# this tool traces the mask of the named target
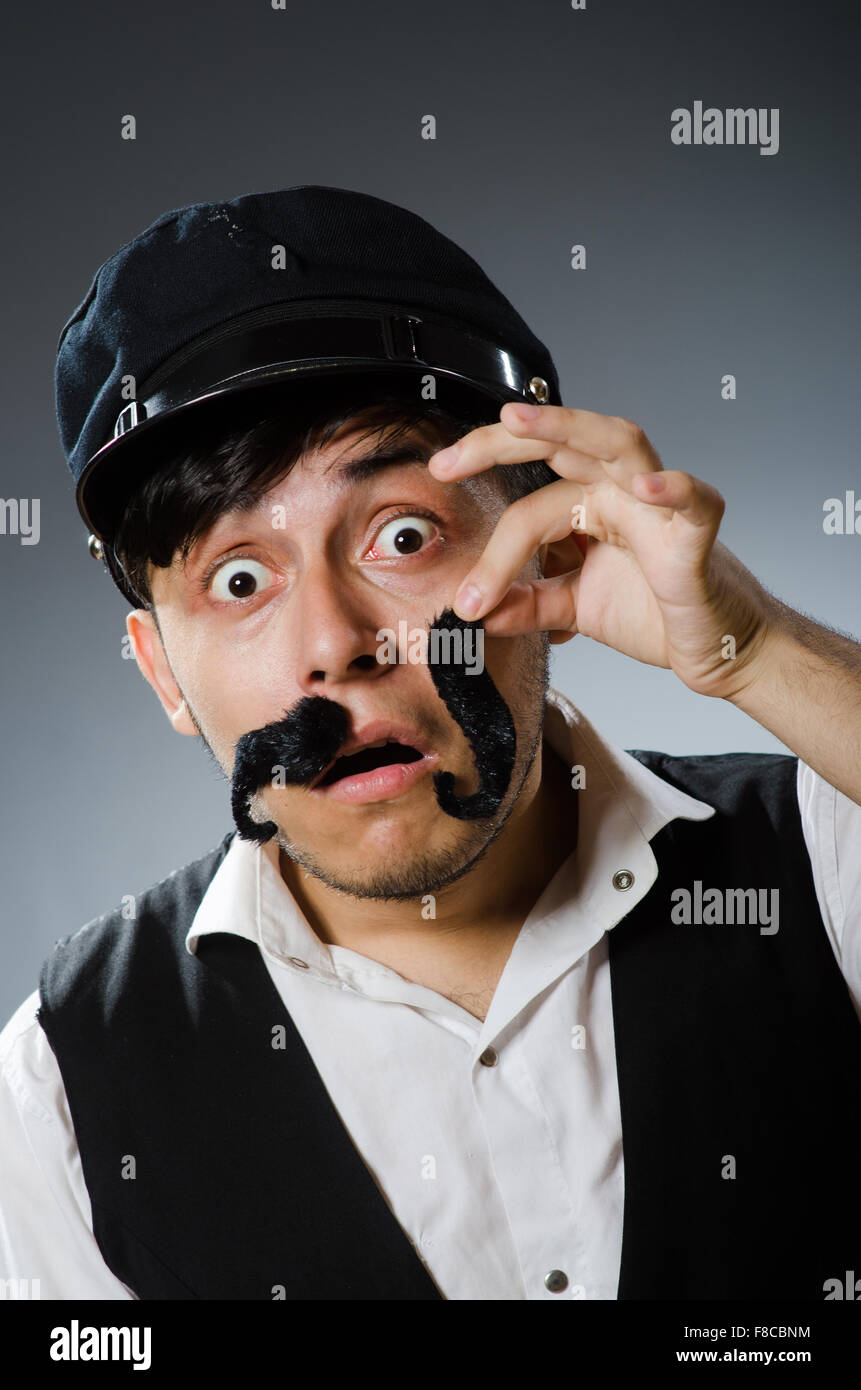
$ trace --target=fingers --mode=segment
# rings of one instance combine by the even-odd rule
[[[486,618],[484,625],[487,636],[514,636],[539,631],[550,631],[552,642],[567,641],[577,633],[576,615],[579,574],[567,574],[545,579],[529,580],[515,580],[502,601]]]
[[[664,470],[657,474],[642,473],[632,478],[632,488],[636,497],[640,500],[657,506],[671,509],[685,518],[692,526],[712,531],[716,534],[725,509],[725,500],[718,490],[708,483],[680,470]]]
[[[607,475],[630,491],[633,476],[646,471],[660,471],[662,467],[659,457],[641,428],[632,421],[589,411],[550,405],[531,407],[538,413],[530,419],[520,418],[523,407],[516,403],[508,403],[502,407],[500,424],[479,427],[470,432],[454,445],[433,455],[428,465],[432,475],[442,480],[454,480],[487,470],[497,464],[501,465],[544,459],[560,476],[585,481],[595,481]]]
[[[453,607],[458,616],[474,619],[481,616],[501,601],[509,587],[542,545],[562,540],[572,532],[572,506],[582,500],[583,488],[578,484],[559,479],[511,503],[502,514],[479,560],[464,580],[454,599]]]
[[[596,487],[562,479],[542,487],[506,507],[478,561],[464,578],[452,604],[459,617],[474,619],[503,610],[502,603],[510,587],[542,546],[559,542],[570,535],[580,553],[563,578],[568,585],[588,553],[588,538],[636,553],[645,573],[651,568],[651,562],[668,544],[695,566],[705,562],[718,530],[725,505],[721,494],[709,484],[678,470],[636,475],[630,491],[612,485],[606,478]],[[542,626],[568,628],[557,607],[541,610]],[[511,605],[503,611],[524,615],[526,602],[539,602],[520,589],[516,611]]]
[[[564,641],[576,631],[576,596],[580,566],[572,564],[568,572],[542,580],[516,579],[542,546],[554,544],[577,531],[572,552],[582,565],[589,549],[585,537],[633,552],[646,574],[667,545],[696,566],[705,562],[726,505],[716,488],[680,470],[666,470],[642,429],[632,420],[559,406],[532,407],[533,417],[521,418],[531,408],[508,402],[501,410],[500,423],[476,428],[449,448],[431,456],[428,467],[434,477],[455,481],[494,467],[544,459],[560,478],[507,506],[481,556],[456,593],[452,606],[460,618],[487,619],[487,632],[512,635],[539,630],[550,631],[552,640]],[[565,566],[569,555],[552,553]]]

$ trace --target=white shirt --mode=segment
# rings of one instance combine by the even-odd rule
[[[606,933],[647,893],[658,873],[650,839],[673,818],[707,819],[715,809],[675,789],[606,739],[562,694],[551,689],[543,735],[568,766],[585,766],[587,794],[579,798],[579,843],[545,888],[522,927],[483,1023],[448,998],[351,949],[323,943],[312,930],[280,875],[276,842],[260,847],[235,837],[201,902],[185,941],[189,952],[206,932],[234,932],[257,943],[273,980],[353,1141],[444,1298],[463,1300],[616,1299],[620,1269],[624,1174]],[[21,1005],[0,1036],[0,1278],[39,1279],[41,1298],[110,1300],[136,1297],[105,1265],[92,1233],[91,1209],[59,1069],[36,1015],[38,990]],[[861,808],[799,762],[796,789],[824,927],[861,1019]],[[553,1269],[565,1272],[568,1287],[553,1294],[543,1281]],[[623,892],[612,885],[617,870],[633,872],[634,884]],[[573,1046],[572,1029],[585,1027],[585,1047]],[[495,1066],[478,1061],[490,1046],[499,1056]]]

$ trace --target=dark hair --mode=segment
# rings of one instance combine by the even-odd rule
[[[498,415],[489,404],[487,419],[466,419],[432,403],[419,403],[394,391],[376,394],[369,404],[367,387],[353,383],[346,388],[330,386],[324,398],[310,394],[298,408],[295,401],[239,413],[240,423],[226,432],[222,424],[203,428],[195,435],[194,444],[170,454],[129,498],[113,546],[127,577],[149,611],[153,611],[148,565],[169,568],[178,550],[184,563],[194,545],[228,509],[253,505],[285,476],[304,453],[325,446],[346,422],[354,419],[362,440],[378,433],[380,443],[391,444],[410,430],[421,427],[440,449],[481,424],[497,423]],[[492,468],[506,502],[513,501],[558,477],[544,461]]]

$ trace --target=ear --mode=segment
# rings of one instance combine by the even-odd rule
[[[184,735],[197,736],[198,730],[192,720],[184,699],[173,677],[155,621],[151,613],[144,609],[137,609],[128,614],[126,618],[127,631],[139,669],[144,677],[155,691],[176,731]]]
[[[543,544],[539,549],[537,554],[544,579],[579,570],[583,563],[589,537],[585,534],[571,531],[561,540]]]
[[[550,578],[578,571],[583,563],[589,538],[585,533],[571,532],[560,540],[542,545],[537,552],[543,578]],[[577,633],[561,630],[554,630],[549,633],[550,643],[556,645],[569,641]]]

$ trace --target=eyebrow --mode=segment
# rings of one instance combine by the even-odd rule
[[[393,443],[389,448],[372,452],[351,461],[338,471],[338,476],[345,485],[366,481],[388,467],[417,463],[426,465],[435,450],[417,442]]]

